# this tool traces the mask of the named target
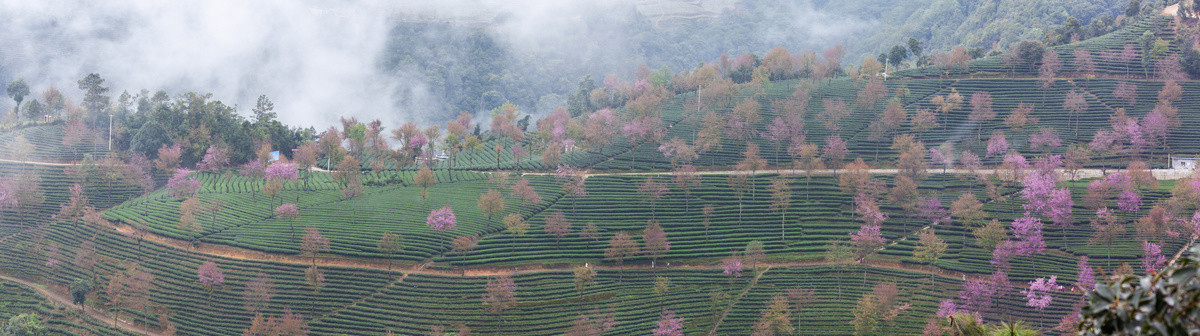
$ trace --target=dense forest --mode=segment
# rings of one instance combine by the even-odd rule
[[[487,21],[395,21],[383,66],[397,73],[423,75],[415,79],[427,84],[443,102],[441,121],[447,120],[461,112],[489,111],[510,100],[538,115],[547,115],[577,89],[581,78],[601,79],[612,73],[626,78],[639,66],[677,71],[695,67],[698,62],[716,59],[723,54],[736,55],[748,53],[763,57],[770,49],[781,46],[790,50],[821,49],[844,42],[847,63],[856,64],[865,58],[889,51],[890,45],[916,43],[911,64],[930,63],[932,53],[946,52],[956,46],[979,49],[980,54],[1002,49],[1021,40],[1060,39],[1067,42],[1095,37],[1116,29],[1127,15],[1141,13],[1141,6],[1162,8],[1156,4],[1118,0],[1094,1],[951,1],[908,0],[893,2],[861,1],[814,1],[810,2],[772,1],[737,2],[735,6],[709,16],[679,18],[647,16],[633,7],[615,6],[584,14],[577,27],[563,28],[578,35],[557,38],[587,42],[528,47],[514,41],[504,31],[504,16]],[[1083,26],[1065,37],[1055,37],[1054,28],[1063,25]],[[839,28],[813,27],[824,24]],[[395,71],[399,69],[416,69],[420,71]]]

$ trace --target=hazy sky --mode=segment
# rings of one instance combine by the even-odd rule
[[[114,98],[122,91],[165,90],[174,95],[189,91],[212,92],[214,98],[238,107],[246,115],[259,95],[266,94],[274,101],[279,117],[285,124],[322,127],[336,123],[338,116],[355,116],[362,120],[381,118],[390,127],[406,120],[430,121],[430,107],[439,105],[417,68],[388,73],[379,66],[389,30],[389,20],[401,18],[456,18],[499,22],[491,31],[517,52],[549,47],[564,50],[594,49],[596,41],[581,41],[582,29],[598,29],[577,24],[592,15],[624,15],[618,9],[635,7],[636,0],[569,1],[555,0],[500,1],[496,0],[392,1],[282,0],[137,1],[133,0],[67,1],[0,0],[0,75],[6,80],[24,76],[37,92],[53,83],[70,97],[80,97],[75,82],[85,74],[95,72],[105,78]],[[810,23],[802,23],[815,33],[822,33]],[[623,57],[618,49],[611,57]],[[765,34],[788,34],[782,30]]]

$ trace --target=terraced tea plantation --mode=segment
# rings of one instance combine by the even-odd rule
[[[230,117],[262,139],[225,139],[202,113],[180,112],[191,131],[132,134],[134,147],[109,150],[96,142],[97,126],[83,140],[59,118],[48,124],[12,126],[0,138],[0,306],[0,326],[17,314],[35,313],[52,335],[408,335],[431,334],[534,335],[838,335],[951,334],[950,316],[1049,334],[1072,331],[1087,292],[1112,276],[1155,273],[1200,237],[1200,174],[1169,168],[1167,157],[1200,154],[1200,81],[1159,78],[1165,70],[1153,64],[1186,48],[1173,41],[1152,49],[1137,41],[1173,40],[1180,23],[1165,17],[1145,17],[1098,38],[1043,49],[1041,56],[1063,63],[1037,77],[1039,64],[993,55],[958,68],[918,67],[882,76],[812,77],[812,68],[774,75],[766,58],[737,61],[762,64],[745,83],[733,83],[731,69],[654,75],[626,89],[615,83],[591,92],[585,111],[563,109],[540,121],[518,121],[518,113],[496,109],[490,129],[465,115],[442,128],[407,125],[394,129],[350,118],[324,134],[292,129],[294,136],[267,133],[279,122]],[[173,105],[161,101],[153,113],[169,114],[195,107],[182,98]],[[1128,46],[1146,59],[1112,60]],[[1096,57],[1096,69],[1081,69],[1074,57]],[[271,148],[292,141],[298,148]]]

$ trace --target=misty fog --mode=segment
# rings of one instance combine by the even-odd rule
[[[872,26],[872,22],[823,13],[804,2],[770,17],[784,23],[756,34],[758,41],[719,40],[710,45],[689,46],[684,56],[650,49],[658,42],[673,37],[652,29],[680,11],[711,16],[735,7],[736,1],[611,0],[607,1],[521,1],[469,0],[405,2],[365,1],[45,1],[0,0],[0,21],[7,23],[0,33],[0,80],[6,82],[23,76],[37,92],[52,84],[77,101],[80,95],[75,82],[89,72],[99,73],[117,96],[123,91],[165,90],[173,96],[189,91],[212,92],[214,98],[239,107],[239,112],[246,115],[259,95],[266,94],[274,101],[282,123],[323,128],[343,116],[383,120],[386,126],[410,120],[426,123],[442,122],[469,106],[482,118],[492,106],[446,102],[458,94],[476,100],[480,92],[448,89],[457,82],[481,81],[490,74],[464,73],[429,74],[447,62],[471,62],[454,50],[436,50],[439,46],[390,45],[399,24],[439,24],[441,28],[455,28],[466,34],[483,31],[506,52],[499,67],[517,75],[494,74],[493,91],[537,80],[527,91],[502,98],[519,102],[528,113],[546,113],[573,91],[581,75],[591,74],[597,81],[609,72],[628,77],[640,63],[655,69],[668,65],[675,71],[723,53],[765,52],[768,46],[807,37],[812,48],[834,44],[854,32]],[[435,49],[440,55],[434,63],[387,61],[387,57],[418,47]],[[686,26],[674,34],[688,34]]]

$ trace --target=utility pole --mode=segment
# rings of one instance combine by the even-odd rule
[[[112,152],[112,130],[113,116],[114,115],[110,114],[110,121],[108,129],[108,151]]]

